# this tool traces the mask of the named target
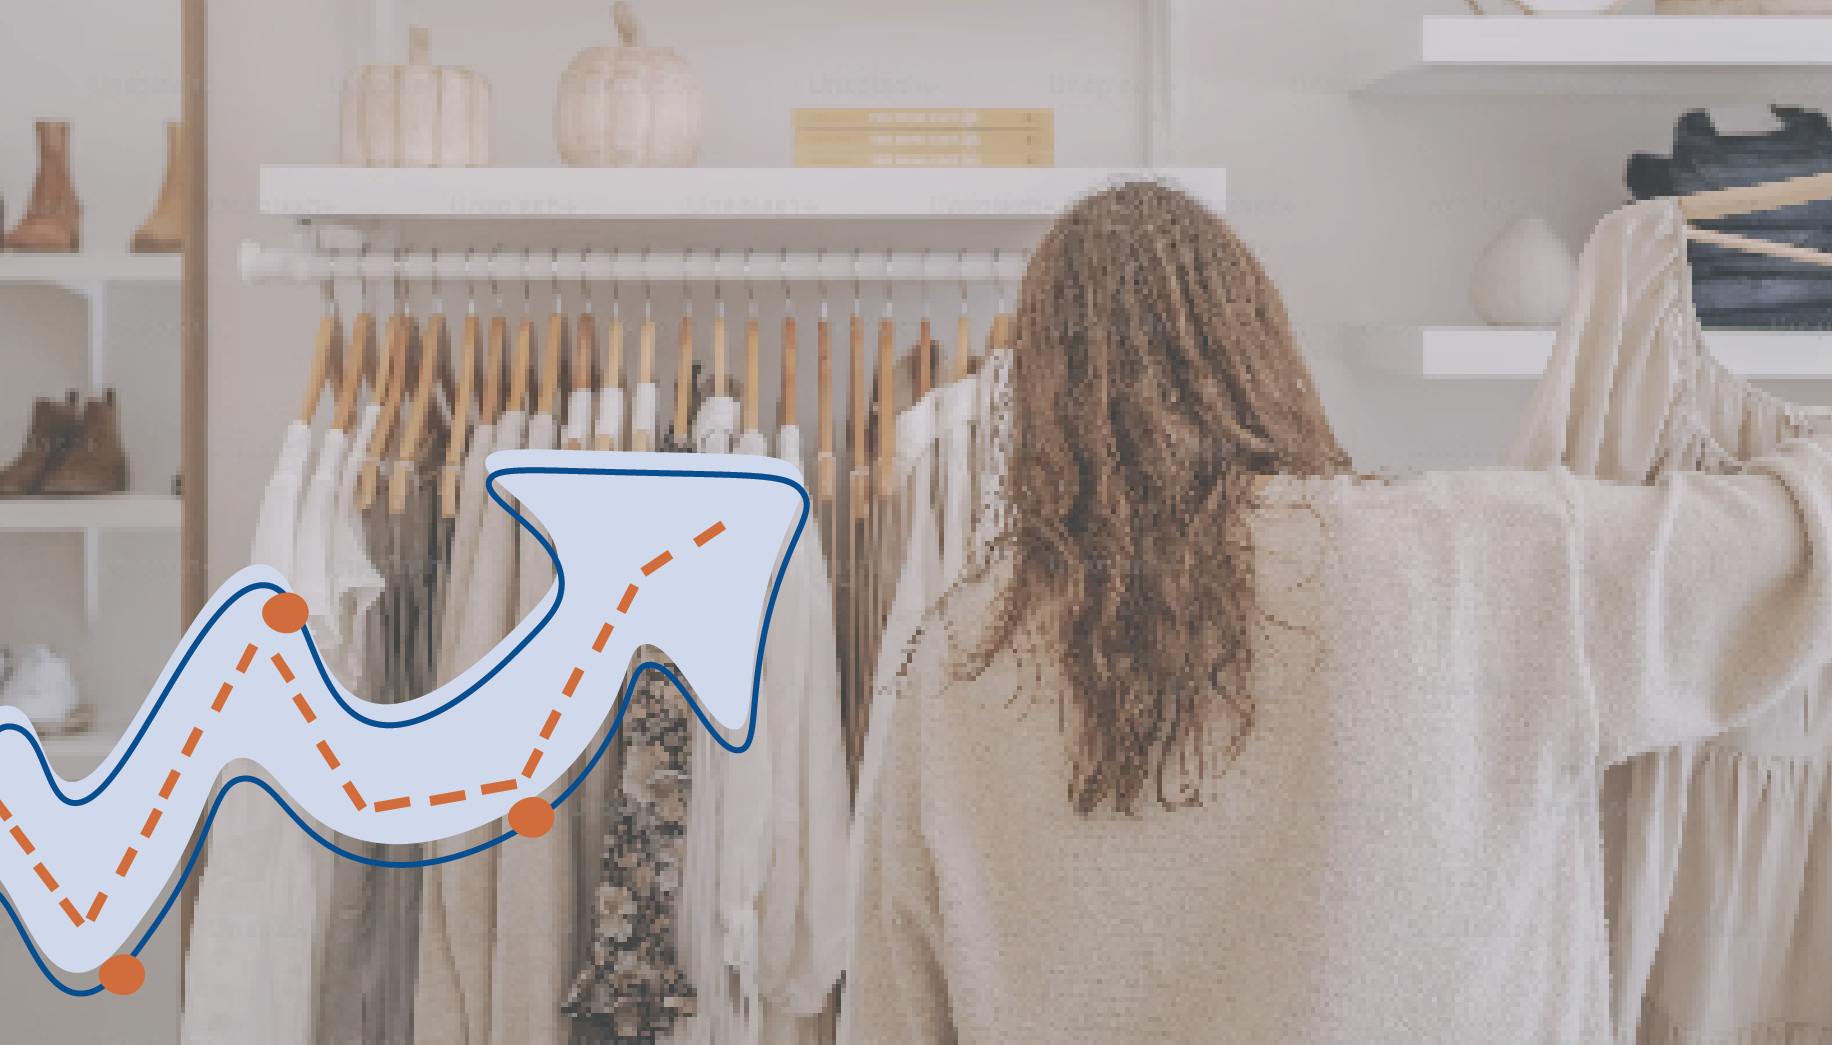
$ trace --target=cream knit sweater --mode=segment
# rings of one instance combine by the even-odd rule
[[[1562,472],[1446,474],[1401,484],[1278,483],[1267,507],[1255,514],[1261,608],[1298,628],[1267,625],[1256,651],[1257,724],[1240,759],[1208,786],[1202,808],[1125,817],[1072,812],[1065,737],[1052,670],[1007,653],[975,680],[952,681],[952,659],[979,635],[1001,581],[998,569],[955,590],[919,638],[883,747],[880,784],[861,799],[856,936],[841,1037],[854,1042],[949,1041],[1605,1041],[1610,1033],[1596,787],[1603,765],[1742,722],[1832,657],[1832,454],[1796,443],[1742,477],[1673,476],[1654,489],[1579,481]]]

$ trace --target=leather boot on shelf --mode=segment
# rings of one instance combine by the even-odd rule
[[[46,474],[55,462],[64,455],[75,435],[78,423],[77,393],[73,389],[66,400],[40,398],[34,401],[30,426],[24,443],[14,460],[0,471],[0,496],[19,496],[37,493]]]
[[[55,460],[43,478],[39,492],[45,495],[93,495],[125,492],[127,485],[127,459],[121,439],[115,393],[112,388],[105,391],[103,399],[91,399],[86,403],[67,450]]]
[[[56,121],[38,121],[36,127],[39,156],[39,166],[25,213],[16,227],[6,235],[4,246],[12,251],[73,252],[79,248],[80,204],[75,191],[70,168],[70,123]]]
[[[180,124],[168,121],[167,126],[167,164],[162,187],[153,211],[131,239],[131,251],[138,253],[178,253],[183,250],[184,228],[183,204],[187,179]]]

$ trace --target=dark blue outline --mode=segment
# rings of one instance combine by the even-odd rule
[[[301,629],[316,670],[327,691],[350,718],[377,728],[398,728],[423,722],[455,707],[493,678],[541,632],[556,614],[566,594],[565,574],[556,550],[535,524],[508,503],[496,488],[498,478],[521,474],[752,479],[780,483],[796,491],[803,503],[799,520],[776,569],[756,649],[750,712],[744,740],[735,745],[725,740],[683,680],[664,663],[643,661],[631,673],[605,736],[566,788],[550,803],[556,809],[582,785],[617,735],[633,691],[649,670],[661,674],[687,701],[694,714],[717,743],[728,752],[740,755],[749,749],[755,737],[763,661],[770,626],[783,579],[809,518],[812,502],[803,484],[772,473],[687,470],[578,468],[550,466],[506,467],[487,475],[486,488],[491,498],[540,543],[556,570],[556,598],[542,619],[496,665],[451,700],[422,715],[397,721],[374,720],[356,711],[333,682],[307,629]],[[250,782],[262,790],[317,844],[346,859],[377,868],[420,868],[446,863],[487,851],[514,836],[510,830],[464,850],[443,856],[401,861],[378,859],[346,851],[314,830],[265,779],[242,774],[224,783],[217,791],[190,854],[162,906],[129,952],[138,957],[161,925],[193,871],[224,798],[237,785]],[[128,762],[206,636],[228,610],[246,596],[258,591],[283,592],[281,586],[264,581],[248,584],[223,600],[192,640],[133,737],[108,774],[92,791],[75,799],[63,793],[35,736],[18,724],[0,724],[0,732],[18,732],[29,740],[51,792],[67,806],[81,806],[105,791]],[[104,990],[100,983],[79,990],[63,982],[47,965],[2,888],[0,902],[36,966],[52,985],[69,997],[93,997]]]

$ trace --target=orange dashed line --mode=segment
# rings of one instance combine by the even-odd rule
[[[302,715],[306,723],[309,724],[315,721],[316,716],[307,702],[303,694],[296,694],[293,699],[293,702]]]
[[[116,872],[117,876],[124,877],[127,875],[137,855],[137,850],[129,846],[125,851],[123,856],[117,867]]]
[[[490,795],[515,790],[519,784],[513,779],[506,779],[483,784],[480,788],[481,795]]]
[[[283,681],[289,683],[295,680],[294,674],[281,654],[277,653],[272,656],[271,660]]]
[[[465,800],[467,796],[464,790],[435,794],[429,797],[429,804],[435,806],[451,804]]]
[[[88,921],[92,922],[97,919],[108,897],[106,893],[98,892],[92,902],[85,916]]]
[[[316,744],[316,749],[327,764],[329,768],[334,770],[338,768],[340,763],[327,742],[322,740]]]
[[[725,525],[721,522],[716,522],[694,538],[694,542],[697,547],[702,547],[725,531]]]
[[[583,672],[581,668],[575,667],[572,670],[567,681],[563,687],[562,692],[565,697],[572,697],[583,676]]]
[[[59,906],[63,909],[74,925],[79,926],[83,925],[83,918],[81,914],[67,897],[60,901]]]
[[[10,820],[12,815],[10,811],[3,802],[0,802],[0,821]]]
[[[215,712],[221,712],[233,690],[233,685],[225,681],[222,685],[210,709]]]
[[[236,665],[236,672],[245,674],[257,653],[257,647],[253,644],[249,644],[245,648],[241,656]]]
[[[374,809],[378,812],[386,812],[409,807],[411,803],[410,797],[403,796],[375,802]]]
[[[181,754],[186,757],[191,757],[203,735],[201,728],[194,727],[188,737],[185,743],[181,749]]]
[[[543,753],[540,748],[533,749],[524,766],[521,775],[526,778],[532,776],[542,757]]]
[[[29,855],[35,851],[35,847],[20,827],[16,826],[11,829],[10,834],[26,855]]]
[[[641,571],[644,576],[650,576],[673,560],[671,552],[665,550],[642,567]]]
[[[593,644],[592,648],[594,652],[602,653],[605,646],[613,632],[613,626],[608,622],[603,624]]]
[[[161,810],[155,807],[150,811],[141,831],[142,838],[150,838],[162,816]]]
[[[180,775],[178,771],[174,769],[169,772],[159,792],[160,799],[169,799],[173,790],[180,779]]]
[[[632,583],[627,588],[617,607],[618,613],[627,613],[632,603],[638,592],[638,586]]]
[[[358,791],[353,782],[345,782],[343,786],[343,790],[350,799],[357,810],[362,810],[366,807],[366,803]]]
[[[552,710],[547,718],[540,732],[540,736],[545,740],[550,740],[554,730],[561,718],[561,713],[557,710]]]
[[[55,892],[59,885],[44,863],[40,862],[34,866],[33,870],[44,884],[48,890]]]

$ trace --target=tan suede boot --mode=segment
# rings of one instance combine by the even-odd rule
[[[68,450],[56,459],[44,476],[38,492],[47,495],[93,495],[125,492],[127,485],[127,459],[121,440],[114,389],[108,389],[102,398],[87,401]]]
[[[74,437],[78,422],[77,396],[73,389],[65,401],[41,398],[34,401],[30,426],[24,443],[14,460],[0,471],[0,496],[19,496],[37,493],[48,470],[66,452]]]
[[[79,248],[80,204],[75,191],[70,168],[70,126],[69,122],[39,121],[36,125],[39,165],[26,211],[19,223],[5,238],[5,247],[10,250],[48,252],[74,252]]]
[[[138,253],[178,253],[183,250],[185,226],[183,208],[186,170],[180,125],[176,122],[167,122],[167,163],[163,184],[154,209],[132,238],[131,251]]]

